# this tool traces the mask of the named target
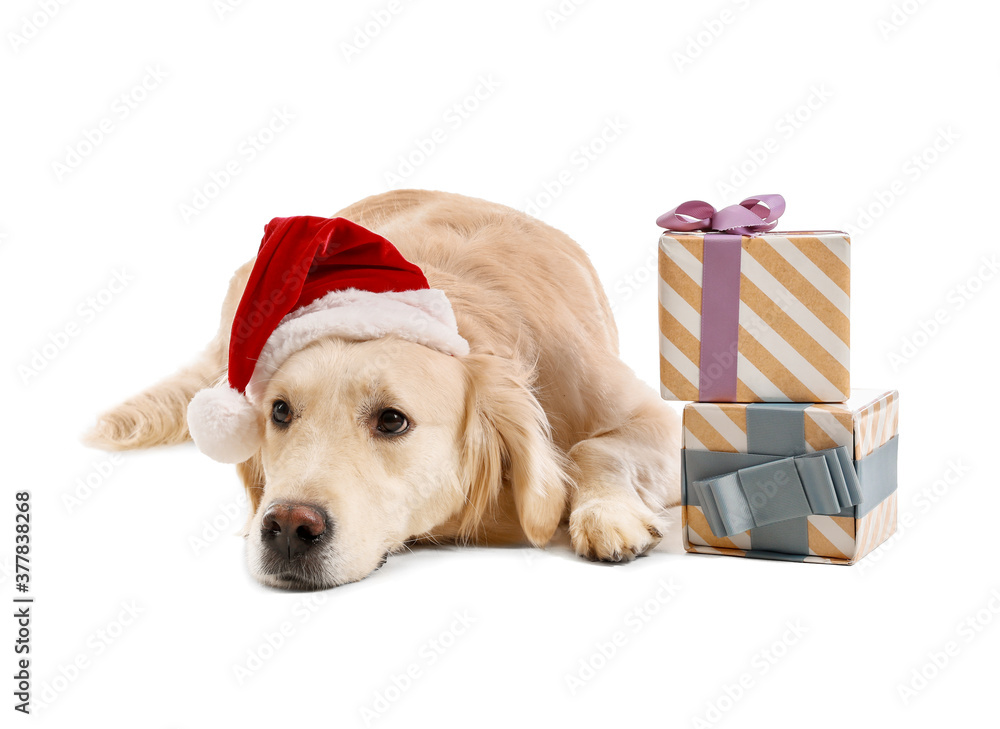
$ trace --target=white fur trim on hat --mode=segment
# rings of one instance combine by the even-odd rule
[[[241,463],[252,457],[259,449],[263,439],[262,424],[252,405],[243,395],[227,385],[204,389],[195,394],[188,407],[187,413],[188,429],[197,447],[205,454],[217,461],[225,463]]]
[[[283,319],[268,339],[257,361],[251,380],[246,389],[248,397],[253,403],[262,397],[268,381],[282,364],[293,354],[319,339],[328,336],[336,336],[355,341],[368,341],[392,334],[453,356],[469,354],[469,343],[459,334],[454,313],[446,295],[442,290],[432,289],[377,293],[355,289],[346,289],[331,292],[311,303],[292,312]]]
[[[332,292],[287,315],[269,337],[258,359],[245,396],[226,384],[199,391],[190,402],[187,413],[188,429],[199,450],[216,460],[225,463],[241,463],[252,457],[263,443],[263,423],[253,406],[263,395],[270,378],[291,355],[323,337],[336,336],[355,341],[365,341],[391,335],[452,355],[468,355],[469,345],[459,333],[453,310],[444,291],[433,289],[377,293],[353,289]]]

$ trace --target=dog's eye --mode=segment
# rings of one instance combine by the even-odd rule
[[[272,406],[272,419],[275,424],[283,426],[288,425],[292,418],[292,412],[288,403],[282,400],[276,400]]]
[[[404,414],[397,410],[391,409],[387,409],[379,413],[377,421],[377,429],[381,432],[393,435],[399,435],[405,432],[409,426],[408,420]]]

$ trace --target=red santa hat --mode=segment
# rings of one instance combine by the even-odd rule
[[[235,315],[230,339],[228,383],[199,391],[189,404],[187,418],[190,433],[200,451],[220,462],[240,464],[258,451],[263,437],[263,423],[255,411],[271,377],[291,355],[315,341],[332,336],[363,342],[392,334],[450,355],[465,355],[470,348],[459,332],[451,305],[443,290],[431,289],[422,271],[404,258],[387,239],[346,219],[303,216],[273,219],[266,227],[257,258]]]

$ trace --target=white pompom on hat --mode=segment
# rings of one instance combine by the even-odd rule
[[[227,385],[204,389],[196,393],[189,404],[187,414],[189,431],[198,448],[204,453],[215,460],[225,463],[240,463],[252,457],[259,449],[262,438],[262,424],[256,411],[244,395]]]
[[[198,448],[215,461],[238,464],[254,456],[263,441],[263,418],[256,408],[271,377],[290,356],[320,338],[335,336],[362,342],[391,334],[454,356],[469,353],[468,342],[459,334],[452,306],[444,292],[430,287],[422,271],[404,258],[388,240],[344,218],[298,217],[276,218],[267,225],[256,261],[234,319],[230,341],[228,382],[198,392],[190,402],[187,415],[189,431]]]

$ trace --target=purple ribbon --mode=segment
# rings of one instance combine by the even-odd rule
[[[703,260],[699,384],[699,402],[734,402],[737,396],[737,374],[740,286],[740,267],[743,236],[755,236],[773,230],[785,209],[785,200],[780,194],[752,196],[737,204],[718,210],[707,202],[694,200],[683,203],[657,218],[657,225],[670,231],[683,232],[705,232]]]

